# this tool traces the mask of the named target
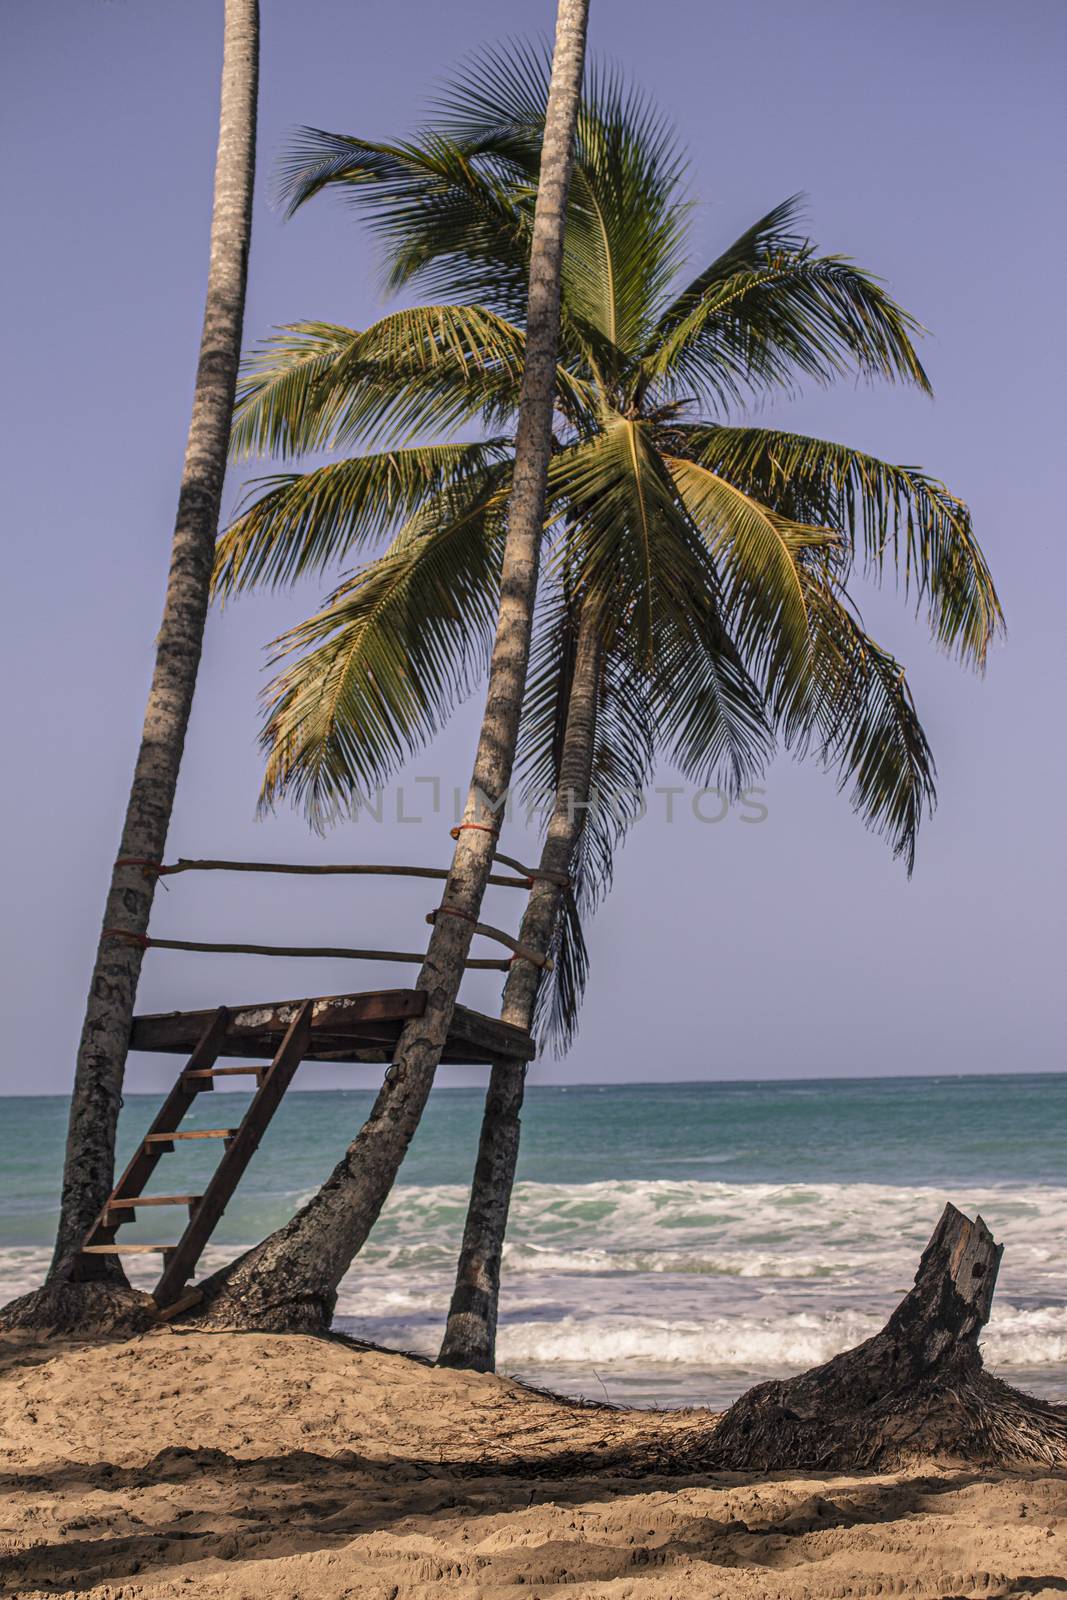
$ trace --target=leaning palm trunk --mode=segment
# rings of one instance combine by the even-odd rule
[[[112,873],[78,1052],[66,1150],[60,1218],[53,1262],[44,1289],[11,1304],[0,1319],[3,1326],[80,1326],[121,1312],[131,1299],[117,1256],[78,1260],[79,1244],[112,1188],[116,1129],[132,1017],[156,877],[137,863],[157,863],[163,855],[201,654],[242,334],[254,177],[259,33],[258,0],[226,0],[222,81],[208,283],[198,368],[174,533],[166,597],[143,728],[116,865]]]
[[[491,869],[500,817],[512,774],[529,657],[543,526],[555,394],[564,226],[585,51],[588,0],[560,0],[531,247],[526,346],[497,628],[490,666],[487,697],[470,790],[442,902],[416,986],[428,996],[424,1015],[405,1024],[391,1067],[367,1122],[318,1194],[285,1227],[204,1286],[205,1302],[200,1317],[217,1326],[318,1329],[331,1320],[338,1284],[377,1220],[425,1107],[447,1035],[473,932]]]
[[[484,1371],[494,1371],[501,1258],[518,1156],[526,1065],[502,1060],[493,1065],[485,1103],[476,1166],[450,1310],[439,1358],[440,1365]],[[555,800],[540,860],[541,871],[567,875],[572,867],[589,800],[596,727],[600,648],[595,614],[587,608],[580,624]],[[519,941],[546,956],[552,945],[565,890],[544,877],[535,881],[522,924]],[[528,1030],[532,1027],[542,970],[528,961],[512,964],[504,992],[502,1019]]]

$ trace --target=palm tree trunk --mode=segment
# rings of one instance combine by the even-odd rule
[[[477,1159],[454,1290],[438,1364],[481,1371],[494,1371],[501,1258],[519,1149],[521,1108],[524,1095],[525,1065],[503,1060],[493,1065],[484,1110]],[[589,800],[596,730],[600,654],[598,622],[590,609],[584,610],[581,618],[554,806],[541,855],[540,868],[557,874],[571,871]],[[550,949],[565,891],[556,884],[539,878],[531,892],[519,935],[522,943],[545,955]],[[501,1007],[504,1020],[530,1030],[543,969],[523,960],[511,966]]]
[[[242,334],[254,181],[259,38],[258,0],[225,0],[224,49],[208,282],[198,368],[172,544],[166,598],[140,744],[118,854],[118,862],[162,860],[202,648]],[[122,931],[119,938],[105,931],[99,940],[77,1059],[66,1149],[60,1218],[54,1256],[45,1289],[12,1304],[0,1318],[4,1326],[54,1326],[82,1324],[91,1304],[121,1303],[126,1280],[115,1256],[77,1260],[79,1244],[112,1188],[115,1140],[130,1027],[156,878],[137,864],[115,864],[106,903],[102,929]]]
[[[332,1315],[337,1286],[377,1219],[425,1107],[447,1035],[473,931],[492,864],[500,815],[511,779],[530,648],[552,434],[564,226],[585,51],[588,0],[559,0],[555,41],[532,240],[525,363],[521,392],[497,631],[490,666],[486,705],[466,808],[442,902],[416,986],[428,995],[424,1015],[406,1024],[371,1115],[324,1186],[288,1225],[205,1285],[207,1304],[200,1317],[216,1326],[305,1329],[324,1326]]]

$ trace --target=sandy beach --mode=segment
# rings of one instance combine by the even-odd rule
[[[569,1600],[764,1600],[901,1595],[928,1597],[1053,1596],[1067,1591],[1067,1480],[1057,1475],[989,1473],[944,1461],[893,1474],[750,1477],[684,1473],[684,1456],[715,1424],[709,1411],[642,1412],[564,1403],[499,1377],[441,1372],[413,1359],[332,1340],[160,1330],[130,1341],[98,1344],[8,1339],[1,1348],[0,1431],[4,1440],[1,1593],[21,1597],[85,1595],[111,1600],[172,1596],[259,1600],[429,1600],[441,1596],[567,1596]]]

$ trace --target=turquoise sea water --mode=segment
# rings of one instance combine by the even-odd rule
[[[905,1288],[945,1199],[983,1215],[1007,1247],[985,1349],[988,1364],[1027,1388],[1067,1398],[1067,1074],[788,1082],[530,1087],[524,1114],[522,1154],[505,1265],[500,1348],[501,1367],[558,1389],[640,1403],[723,1403],[757,1378],[798,1370],[872,1333]],[[481,1109],[479,1089],[437,1089],[383,1218],[342,1286],[338,1324],[376,1342],[434,1353],[446,1311]],[[272,1125],[204,1260],[210,1268],[281,1223],[314,1189],[370,1109],[371,1091],[292,1091]],[[39,1281],[52,1235],[66,1108],[58,1097],[0,1099],[0,1293],[5,1297]],[[154,1188],[182,1193],[202,1183],[218,1150],[194,1141],[160,1163]],[[186,1126],[235,1125],[248,1097],[236,1093],[201,1098]],[[130,1095],[119,1128],[123,1157],[154,1114],[157,1096]],[[169,1211],[146,1212],[126,1237],[163,1242]],[[136,1279],[150,1282],[153,1264],[137,1258]]]

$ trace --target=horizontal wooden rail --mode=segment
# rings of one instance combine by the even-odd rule
[[[507,933],[492,926],[479,922],[474,922],[474,933],[497,941],[513,951],[517,957],[527,960],[536,966],[551,971],[553,967],[551,959],[528,946],[524,945]],[[426,922],[431,925],[435,924],[438,914],[436,910],[426,914]]]
[[[267,862],[247,862],[227,860],[179,858],[176,862],[169,864],[129,860],[117,864],[136,866],[160,876],[169,876],[188,871],[222,871],[300,875],[364,875],[405,876],[444,881],[450,876],[448,870],[443,868],[382,864],[342,864],[326,865]],[[529,889],[531,875],[525,872],[521,878],[495,873],[489,879],[490,884]],[[506,864],[518,866],[509,860]]]
[[[569,888],[572,882],[567,874],[549,869],[529,867],[517,860],[495,849],[492,860],[500,862],[523,874],[527,887],[532,887],[534,882],[539,879],[550,882],[562,888]],[[450,836],[456,841],[465,827],[483,828],[481,824],[462,824],[450,829]]]
[[[205,953],[251,954],[269,956],[356,959],[421,964],[425,958],[424,953],[336,947],[294,947],[236,943],[222,943],[152,938],[123,930],[103,929],[105,935],[135,943],[146,949],[154,947]],[[464,964],[468,969],[507,971],[511,962],[491,959],[471,959]]]
[[[528,884],[539,879],[547,881],[563,888],[569,888],[571,880],[567,874],[548,869],[528,867],[519,861],[498,851],[494,853],[493,859],[513,868],[523,874]]]

